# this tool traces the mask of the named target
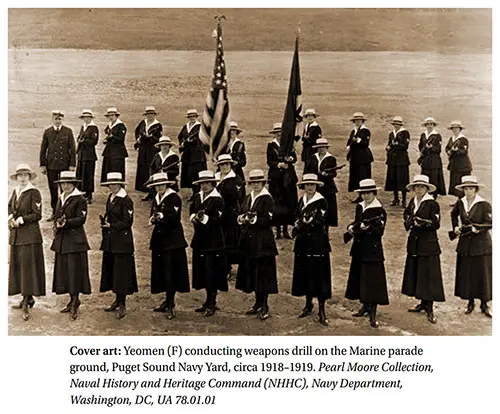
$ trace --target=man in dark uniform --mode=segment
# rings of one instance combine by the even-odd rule
[[[316,113],[314,109],[307,109],[304,115],[304,118],[306,121],[302,138],[303,146],[301,158],[305,165],[309,159],[313,155],[318,151],[314,146],[317,140],[322,137],[322,130],[316,120],[319,114]]]
[[[56,206],[58,198],[58,185],[54,182],[59,179],[60,172],[66,170],[75,171],[76,159],[75,142],[72,130],[62,124],[64,113],[59,110],[53,110],[52,115],[53,125],[45,130],[43,135],[40,152],[40,162],[41,172],[47,175],[51,199],[52,214],[47,221],[53,221]]]
[[[95,147],[98,142],[99,132],[97,125],[93,121],[93,114],[91,110],[85,109],[82,113],[79,118],[83,119],[84,122],[80,130],[77,140],[77,156],[78,162],[76,172],[77,177],[81,182],[79,189],[83,192],[88,204],[92,204],[92,195],[94,191],[94,186],[95,166],[97,158]]]

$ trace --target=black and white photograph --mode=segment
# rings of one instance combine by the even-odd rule
[[[493,306],[492,227],[493,163],[492,8],[308,8],[299,9],[285,8],[12,8],[8,10],[7,92],[8,102],[7,218],[8,266],[7,330],[12,336],[492,336]]]

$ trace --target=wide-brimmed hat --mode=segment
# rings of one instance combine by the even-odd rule
[[[170,137],[166,136],[161,136],[158,142],[158,143],[155,144],[155,147],[159,148],[162,145],[168,145],[172,146],[176,145],[171,139]]]
[[[26,173],[30,174],[30,180],[34,180],[37,176],[38,175],[34,172],[33,172],[29,164],[23,163],[17,165],[15,173],[11,174],[10,177],[12,180],[16,180],[18,174]]]
[[[330,146],[327,139],[325,138],[319,138],[316,140],[316,144],[315,144],[312,146],[313,148],[328,147]]]
[[[175,181],[169,180],[168,177],[167,173],[163,172],[159,172],[154,174],[148,179],[146,183],[145,182],[146,187],[150,188],[159,185],[171,185],[175,184]]]
[[[211,182],[216,183],[217,180],[216,180],[214,172],[210,170],[203,170],[198,173],[198,180],[197,180],[192,183],[196,185],[207,182]]]
[[[186,117],[188,117],[194,115],[198,117],[199,115],[197,110],[195,109],[188,109],[186,113]]]
[[[234,130],[238,132],[238,134],[243,131],[243,130],[239,128],[238,123],[235,121],[231,121],[230,124],[230,130]]]
[[[409,190],[412,191],[414,186],[417,185],[423,185],[427,187],[429,192],[433,193],[436,189],[436,186],[430,183],[429,181],[429,177],[426,175],[415,175],[412,182],[405,187]]]
[[[276,133],[281,132],[282,128],[282,123],[274,123],[273,125],[273,129],[268,133],[272,134]]]
[[[92,110],[88,109],[84,109],[79,117],[80,118],[89,117],[94,118],[94,116]]]
[[[51,112],[52,116],[62,117],[63,118],[64,116],[64,112],[61,110],[52,110]]]
[[[106,176],[106,181],[102,183],[101,182],[101,186],[108,186],[111,184],[115,184],[126,185],[127,183],[123,180],[122,173],[120,172],[108,172]]]
[[[453,121],[452,121],[447,129],[459,128],[462,129],[460,130],[465,129],[461,121],[457,120]]]
[[[267,182],[267,180],[265,177],[263,170],[260,169],[250,170],[247,182],[249,183],[256,182]]]
[[[60,175],[59,180],[55,181],[55,183],[74,183],[81,182],[81,180],[76,177],[76,172],[74,171],[61,171]]]
[[[106,114],[103,116],[108,117],[112,115],[120,116],[121,115],[117,108],[115,107],[109,107],[107,110]]]
[[[311,108],[307,108],[305,112],[303,116],[304,116],[304,118],[308,116],[309,115],[313,115],[311,116],[318,117],[319,115],[320,114],[316,112],[315,109]]]
[[[320,187],[324,185],[324,183],[319,180],[318,179],[317,175],[313,173],[308,173],[303,175],[302,180],[297,183],[297,186],[302,186],[306,184],[315,184]]]
[[[366,121],[366,116],[361,112],[355,112],[350,119],[350,121],[361,120]]]
[[[157,112],[154,106],[146,106],[145,111],[144,110],[143,115],[151,114],[155,114],[156,116]]]
[[[395,125],[395,124],[402,125],[404,124],[403,119],[401,116],[394,116],[390,124]]]
[[[484,187],[484,185],[483,184],[479,184],[478,180],[476,176],[468,175],[464,176],[462,176],[461,180],[461,184],[455,186],[455,189],[462,189],[465,187],[476,187],[478,190],[480,187]]]
[[[355,192],[360,193],[369,192],[373,192],[381,189],[381,187],[377,187],[375,181],[372,179],[364,179],[359,182],[359,188],[354,190]]]
[[[231,155],[229,154],[222,154],[218,156],[216,163],[217,166],[223,164],[229,163],[230,164],[236,164],[236,161],[232,159]]]
[[[438,124],[436,120],[432,117],[426,117],[422,123],[421,125],[424,126],[429,123],[435,124],[433,125],[435,126],[439,125]]]

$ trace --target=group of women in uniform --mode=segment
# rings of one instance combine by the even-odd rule
[[[187,173],[193,192],[189,205],[189,217],[194,229],[192,241],[192,288],[206,290],[206,301],[195,311],[209,317],[217,313],[217,292],[228,290],[228,276],[232,265],[238,264],[235,288],[255,295],[255,303],[246,313],[265,321],[270,315],[269,295],[278,293],[276,258],[278,254],[275,238],[295,238],[292,295],[305,297],[305,305],[299,317],[306,317],[313,312],[313,299],[317,297],[319,323],[328,326],[324,302],[332,296],[329,227],[338,225],[335,177],[341,167],[328,151],[328,141],[322,137],[315,110],[308,110],[303,142],[310,155],[304,159],[304,173],[300,181],[293,167],[298,158],[295,150],[283,158],[279,152],[280,124],[275,124],[270,132],[274,138],[267,148],[268,177],[260,170],[251,170],[246,181],[243,173],[246,157],[238,125],[232,122],[228,152],[217,157],[217,173],[206,169],[207,164],[196,166],[196,180],[192,171],[181,172],[181,187]],[[404,226],[408,233],[407,251],[402,292],[421,301],[411,312],[425,311],[430,322],[436,323],[432,303],[445,300],[440,261],[440,248],[436,232],[440,226],[440,211],[436,196],[439,190],[433,180],[440,180],[435,155],[441,139],[434,129],[436,122],[428,117],[424,122],[426,129],[420,140],[422,173],[409,182],[408,134],[400,117],[394,117],[387,147],[387,169],[386,191],[394,191],[393,205],[399,205],[398,192],[402,194]],[[363,114],[356,112],[351,119],[355,125],[348,142],[347,151],[351,175],[348,187],[358,194],[354,220],[347,227],[343,242],[352,240],[350,269],[345,297],[362,303],[355,316],[369,316],[371,327],[378,327],[377,306],[389,304],[382,241],[387,215],[376,194],[380,189],[370,177],[372,156],[368,155],[370,134]],[[175,317],[175,294],[190,291],[185,237],[182,220],[182,201],[178,191],[179,163],[184,161],[171,148],[176,144],[162,134],[153,146],[158,149],[151,158],[148,177],[142,188],[152,200],[149,222],[151,226],[151,293],[165,293],[165,300],[153,311],[166,313],[168,320]],[[454,133],[447,146],[455,194],[459,197],[452,210],[452,238],[458,237],[455,295],[468,301],[466,313],[474,311],[474,299],[480,299],[482,312],[490,318],[491,282],[491,205],[478,195],[481,184],[470,173],[472,169],[467,155],[468,141],[461,133],[463,126],[458,122],[449,126]],[[29,319],[35,296],[45,296],[45,269],[39,221],[41,217],[41,195],[32,182],[37,175],[27,164],[21,164],[11,178],[18,183],[9,202],[10,255],[9,295],[22,294],[22,300],[16,307],[22,310],[24,320]],[[76,320],[80,303],[79,295],[91,293],[87,252],[89,248],[84,228],[87,217],[87,200],[77,187],[79,180],[74,171],[62,171],[57,182],[61,192],[56,208],[52,249],[55,253],[53,293],[70,295],[68,304],[61,310]],[[100,292],[113,291],[116,297],[106,311],[115,312],[118,320],[126,316],[126,296],[137,292],[133,231],[134,205],[126,190],[122,171],[110,171],[101,183],[110,190],[104,214],[100,216],[103,252]],[[196,121],[182,130],[179,139],[184,149],[202,144],[193,132]],[[413,191],[414,197],[406,204],[406,191]],[[360,178],[355,187],[351,180]],[[299,198],[297,187],[303,190]]]

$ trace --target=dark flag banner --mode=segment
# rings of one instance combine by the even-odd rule
[[[288,94],[287,102],[283,119],[280,140],[280,145],[279,152],[282,157],[289,155],[292,150],[295,140],[295,136],[300,134],[297,129],[300,125],[302,121],[302,108],[301,85],[300,76],[299,53],[299,36],[297,34],[291,72]]]
[[[211,87],[206,99],[206,103],[203,115],[199,136],[201,141],[205,144],[209,146],[212,157],[215,158],[223,151],[227,144],[229,139],[228,135],[230,119],[229,105],[227,94],[227,80],[223,49],[222,36],[222,20],[225,16],[220,16],[218,19],[217,29],[213,32],[216,39],[216,56]]]

